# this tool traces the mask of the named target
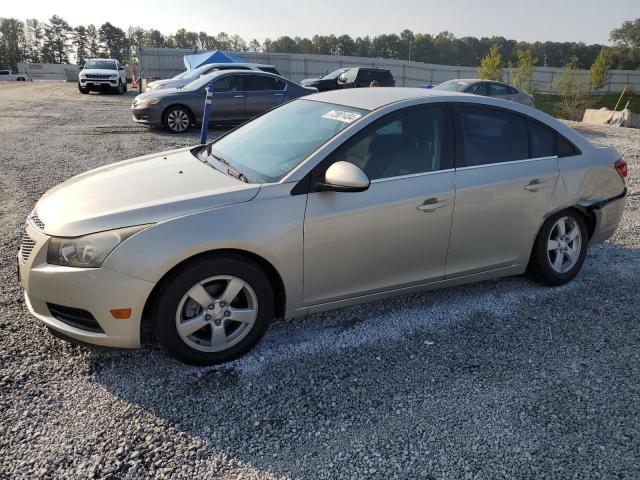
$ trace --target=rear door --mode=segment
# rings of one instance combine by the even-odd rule
[[[246,97],[246,117],[250,118],[254,117],[283,103],[286,99],[286,89],[287,85],[286,81],[272,76],[256,74],[245,75]]]
[[[347,161],[361,167],[372,181],[369,190],[353,193],[320,191],[308,194],[304,228],[304,281],[305,303],[311,305],[443,279],[453,211],[454,191],[452,161],[452,131],[448,106],[420,106],[389,114],[364,129],[344,144],[318,168],[318,175],[323,177],[325,169],[335,161]]]
[[[235,122],[244,120],[246,116],[245,102],[244,81],[243,75],[233,74],[229,74],[213,82],[212,108],[211,113],[210,122]]]
[[[559,175],[554,136],[552,132],[524,116],[508,110],[474,104],[459,104],[456,108],[456,169],[455,173],[456,199],[446,271],[447,278],[513,265],[520,261],[523,254],[532,244],[542,223]],[[528,142],[530,130],[532,141]]]

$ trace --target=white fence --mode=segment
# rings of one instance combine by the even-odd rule
[[[398,86],[416,87],[425,84],[437,84],[454,78],[477,78],[477,68],[473,67],[438,65],[418,62],[389,59],[343,56],[302,54],[270,53],[236,52],[248,62],[270,64],[276,66],[282,75],[299,83],[302,79],[321,76],[340,67],[357,66],[388,68],[392,73]],[[145,48],[139,53],[144,77],[153,78],[169,78],[184,70],[183,55],[194,53],[190,50],[182,49]],[[600,91],[601,93],[620,92],[628,82],[634,91],[640,93],[640,71],[613,70],[607,84]],[[562,70],[558,68],[536,67],[532,78],[538,91],[552,92],[555,79]],[[577,73],[585,82],[589,82],[589,72],[585,70]],[[504,78],[507,82],[512,78],[513,70],[505,69]]]
[[[79,66],[66,64],[53,64],[31,63],[18,63],[18,72],[30,75],[33,80],[43,80],[78,81]]]

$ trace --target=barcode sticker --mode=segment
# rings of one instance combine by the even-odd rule
[[[347,123],[352,123],[358,119],[362,116],[362,114],[351,112],[336,110],[332,110],[322,115],[322,118],[332,119]]]

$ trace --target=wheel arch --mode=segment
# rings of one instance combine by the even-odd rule
[[[177,102],[176,103],[172,103],[168,105],[163,109],[161,119],[162,117],[162,122],[163,126],[166,126],[166,120],[169,110],[173,107],[180,107],[186,110],[190,118],[192,124],[196,124],[195,116],[193,110],[188,106],[183,103]]]
[[[544,218],[542,223],[540,225],[536,234],[536,238],[543,226],[545,221],[552,216],[562,211],[568,210],[572,210],[576,211],[581,214],[587,226],[588,232],[588,239],[590,240],[594,233],[597,225],[597,219],[592,207],[588,205],[578,204],[562,207],[549,212]]]
[[[284,318],[286,307],[286,292],[282,278],[280,274],[270,261],[255,253],[245,250],[229,248],[224,248],[201,252],[190,257],[184,259],[168,270],[155,285],[148,297],[143,308],[141,326],[148,323],[153,303],[162,287],[171,277],[176,271],[190,263],[195,262],[202,258],[216,255],[225,256],[229,256],[251,260],[259,266],[266,274],[272,286],[274,295],[274,314],[276,318]]]

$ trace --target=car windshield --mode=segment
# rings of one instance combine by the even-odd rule
[[[348,70],[348,68],[342,68],[337,70],[335,70],[321,78],[325,80],[334,79],[338,78],[341,74]]]
[[[471,83],[466,81],[458,80],[451,80],[440,84],[434,87],[433,89],[437,90],[456,91],[460,92],[464,91],[468,87],[469,87]]]
[[[189,74],[192,71],[188,70],[185,70],[187,71],[182,72],[172,78],[175,79],[180,79],[185,78],[185,76]]]
[[[100,69],[115,70],[116,68],[115,62],[111,60],[88,60],[83,68],[88,69]]]
[[[183,87],[182,89],[186,91],[193,91],[198,90],[205,87],[211,80],[215,80],[218,72],[213,72],[210,74],[204,75],[192,81]],[[190,80],[186,76],[185,79]]]
[[[367,114],[367,110],[359,109],[340,105],[300,99],[286,104],[267,113],[232,131],[202,151],[200,159],[207,161],[218,169],[220,161],[227,163],[251,183],[266,183],[278,181],[295,168],[313,152],[341,131]]]

